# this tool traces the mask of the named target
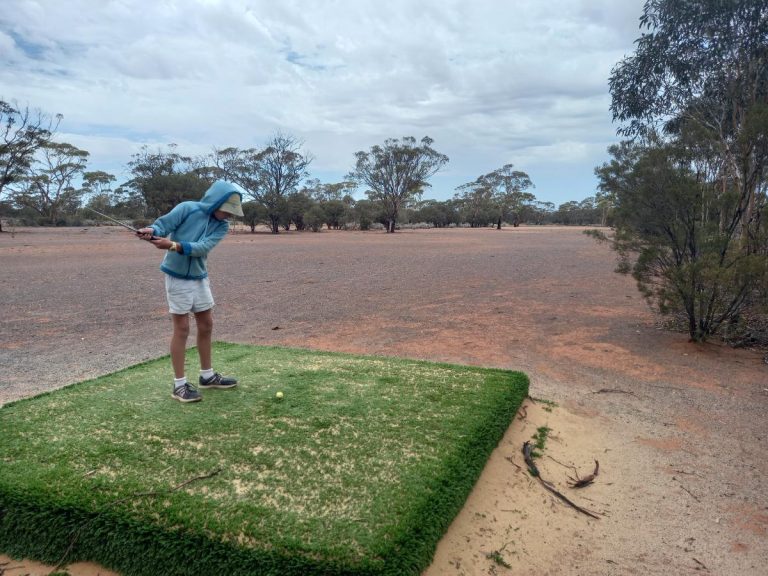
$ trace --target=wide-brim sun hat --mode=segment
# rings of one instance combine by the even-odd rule
[[[235,193],[230,196],[219,208],[219,210],[226,212],[235,216],[243,217],[244,216],[240,199],[239,195]]]

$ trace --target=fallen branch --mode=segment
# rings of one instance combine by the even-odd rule
[[[703,569],[707,571],[709,571],[709,570],[706,565],[705,565],[697,559],[695,557],[691,558]],[[697,570],[699,569],[698,567]]]
[[[578,471],[576,467],[572,465],[566,464],[562,462],[548,454],[546,454],[546,457],[563,467],[566,468],[574,470],[575,473],[578,477]]]
[[[524,459],[528,467],[531,474],[538,479],[542,486],[558,498],[576,510],[595,519],[601,519],[596,514],[577,505],[561,493],[552,485],[541,477],[540,473],[533,460],[531,454],[532,448],[530,442],[526,441],[523,445],[523,450]]]
[[[595,467],[593,473],[583,478],[579,478],[578,473],[576,475],[576,479],[571,478],[569,477],[570,482],[569,485],[572,488],[581,488],[593,483],[599,472],[599,462],[595,459]]]
[[[700,503],[701,501],[700,499],[684,486],[681,484],[679,484],[681,488],[682,489],[692,497],[695,501]]]
[[[680,469],[674,469],[673,472],[685,475],[692,475],[700,477],[703,477],[698,473],[694,471],[688,471]]]
[[[505,458],[511,463],[519,469],[517,470],[522,470],[522,468],[515,462],[511,456],[506,456]]]

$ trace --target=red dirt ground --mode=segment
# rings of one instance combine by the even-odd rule
[[[230,235],[210,256],[211,283],[217,302],[214,333],[217,340],[407,357],[522,370],[531,377],[531,397],[557,402],[556,408],[530,400],[492,456],[472,495],[442,541],[426,576],[500,574],[560,575],[595,574],[678,574],[763,575],[768,561],[768,497],[763,485],[768,474],[768,369],[758,351],[734,350],[717,344],[693,345],[685,335],[662,331],[629,278],[614,273],[614,254],[574,228],[524,228],[403,231],[395,234],[347,232]],[[162,253],[115,227],[75,229],[24,229],[0,235],[0,366],[0,404],[105,373],[166,354],[170,331],[159,264]],[[540,465],[543,475],[579,504],[598,513],[600,520],[589,519],[555,499],[525,473],[519,446],[543,424],[553,429]],[[601,471],[594,485],[576,492],[565,486],[566,475],[590,473],[596,458]],[[16,561],[5,566],[7,576],[38,572]],[[71,574],[108,574],[102,568],[74,566]],[[169,402],[169,409],[189,408]]]

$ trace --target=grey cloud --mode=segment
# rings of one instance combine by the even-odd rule
[[[607,108],[607,77],[612,66],[630,49],[636,36],[642,1],[577,0],[523,1],[391,0],[387,3],[353,0],[318,3],[307,1],[229,0],[225,2],[192,1],[5,0],[0,22],[0,78],[7,98],[19,98],[53,113],[62,112],[69,132],[81,131],[80,140],[104,150],[91,150],[94,164],[102,154],[113,158],[143,144],[175,142],[191,150],[209,151],[211,146],[249,146],[261,144],[277,128],[304,138],[316,158],[313,168],[324,172],[349,170],[354,153],[390,137],[430,135],[453,160],[446,173],[476,177],[518,157],[534,163],[548,157],[568,162],[588,156],[614,134]],[[583,168],[591,179],[592,165]]]

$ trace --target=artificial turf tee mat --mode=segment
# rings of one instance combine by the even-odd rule
[[[61,564],[84,560],[97,562],[126,576],[139,575],[416,575],[429,565],[437,543],[464,502],[491,453],[528,393],[528,377],[518,372],[387,358],[219,343],[213,346],[216,369],[241,381],[235,389],[203,391],[203,402],[183,405],[170,398],[168,357],[0,407],[0,552]],[[196,366],[188,364],[188,374],[196,374]]]

